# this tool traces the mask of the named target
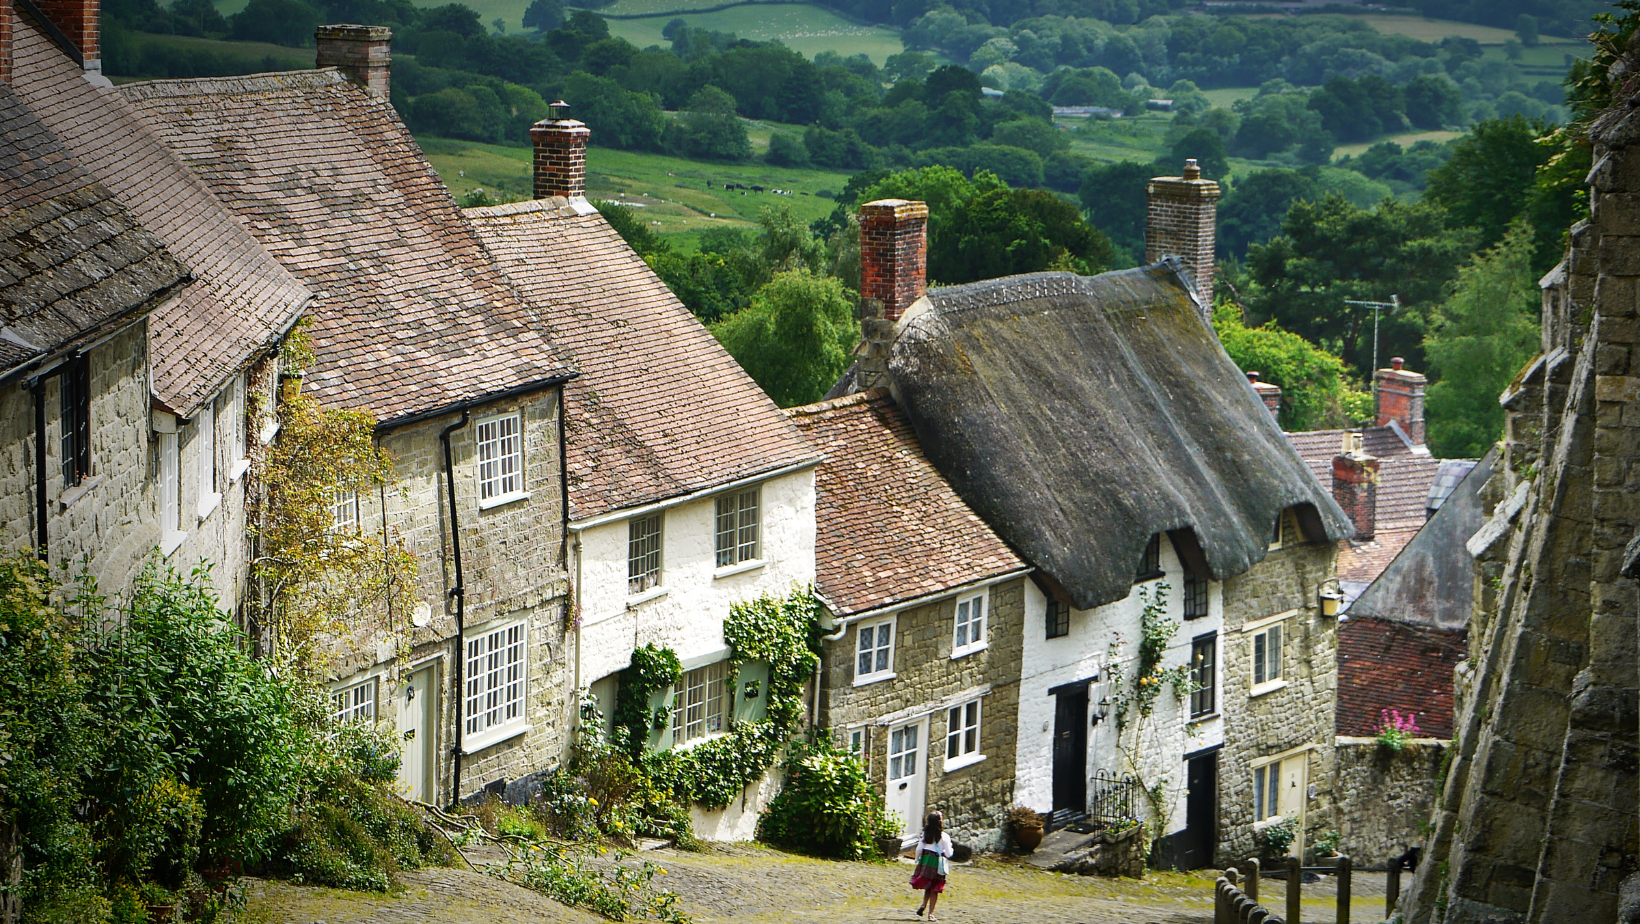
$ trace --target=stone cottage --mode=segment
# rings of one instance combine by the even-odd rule
[[[1333,572],[1333,543],[1351,531],[1346,517],[1306,472],[1261,401],[1219,346],[1187,264],[1171,258],[1145,268],[1090,277],[1045,272],[925,291],[926,206],[892,199],[861,207],[864,342],[857,361],[833,394],[885,387],[914,428],[926,457],[969,506],[1035,570],[1024,589],[1014,799],[1053,816],[1055,825],[1138,815],[1159,835],[1155,859],[1191,868],[1255,849],[1255,833],[1291,818],[1299,840],[1322,830],[1330,799],[1334,624],[1320,613],[1320,593]],[[1188,165],[1184,176],[1153,180],[1150,244],[1160,254],[1207,259],[1217,187]]]
[[[51,352],[49,337],[37,344],[52,359],[29,372],[29,394],[5,394],[7,426],[32,426],[40,437],[34,468],[56,470],[59,477],[38,479],[36,502],[5,521],[7,546],[44,544],[57,561],[87,556],[105,595],[120,595],[156,548],[163,563],[185,573],[205,561],[223,608],[237,614],[249,590],[249,547],[245,527],[247,474],[254,445],[273,436],[266,417],[250,418],[254,395],[271,415],[274,370],[282,341],[310,301],[311,293],[263,249],[238,220],[170,153],[122,96],[99,88],[96,3],[89,10],[60,5],[10,10],[11,30],[0,35],[0,56],[15,94],[102,192],[85,200],[88,208],[121,211],[155,238],[187,271],[139,324],[120,334],[76,345],[66,354]],[[111,306],[135,293],[115,284],[114,276],[96,294]],[[10,403],[25,399],[37,405],[32,413]],[[23,326],[13,336],[34,344]]]
[[[388,612],[386,624],[335,643],[333,694],[338,718],[395,722],[405,743],[400,782],[411,797],[437,803],[525,786],[531,775],[557,763],[573,724],[564,513],[562,386],[575,375],[568,355],[552,342],[542,313],[513,289],[384,96],[387,30],[380,27],[324,27],[318,33],[320,63],[336,60],[347,67],[269,75],[127,84],[119,91],[148,127],[254,233],[261,246],[316,293],[310,335],[319,357],[302,386],[324,406],[369,412],[375,419],[376,442],[394,457],[397,482],[381,491],[336,498],[336,524],[403,538],[420,565],[411,612]]]
[[[862,758],[908,843],[919,834],[925,810],[941,809],[952,837],[980,848],[1001,848],[1006,815],[1014,799],[1016,729],[1027,565],[971,510],[926,459],[908,420],[885,390],[873,389],[787,411],[826,457],[817,474],[817,584],[830,618],[823,644],[816,725]]]
[[[727,682],[724,622],[733,604],[767,594],[782,596],[815,580],[815,468],[820,455],[584,198],[586,127],[573,119],[553,118],[535,125],[534,201],[465,211],[468,220],[512,284],[535,306],[555,342],[573,353],[581,375],[565,386],[565,458],[570,575],[574,598],[566,684],[591,691],[607,721],[612,720],[622,670],[630,665],[634,648],[649,644],[671,649],[682,662],[683,678],[654,703],[671,720],[650,737],[655,749],[690,748],[725,734],[734,719],[761,717],[754,664],[741,668],[740,687]],[[747,840],[779,774],[767,773],[724,810],[693,810],[695,833],[707,839]]]

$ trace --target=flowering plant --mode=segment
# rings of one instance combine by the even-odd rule
[[[1416,722],[1416,713],[1408,713],[1404,716],[1397,710],[1385,709],[1381,711],[1381,722],[1378,727],[1376,737],[1379,745],[1391,751],[1400,751],[1413,739],[1419,736],[1421,732]]]

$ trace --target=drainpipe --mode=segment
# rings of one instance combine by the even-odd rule
[[[581,632],[579,599],[580,577],[580,537],[577,532],[574,540],[575,568],[567,603],[566,621],[571,623],[575,636],[574,693],[571,704],[570,734],[565,748],[571,748],[578,735],[581,720],[579,699],[581,687]],[[557,396],[559,429],[558,434],[560,473],[561,513],[563,533],[563,553],[568,571],[571,543],[569,525],[570,517],[567,466],[567,402],[564,387],[560,385]]]
[[[453,457],[450,437],[453,432],[466,426],[470,419],[470,410],[463,407],[461,419],[442,430],[440,435],[444,456],[450,518],[455,577],[454,585],[449,592],[449,597],[454,600],[458,647],[454,666],[455,680],[455,733],[452,751],[453,765],[452,804],[459,804],[460,798],[462,748],[464,724],[463,674],[465,650],[464,627],[464,576],[462,568],[458,515],[453,470]]]
[[[48,504],[46,466],[47,459],[46,438],[46,417],[44,391],[44,377],[35,379],[31,386],[34,404],[37,546],[37,555],[41,562],[48,561],[49,530],[48,525]]]

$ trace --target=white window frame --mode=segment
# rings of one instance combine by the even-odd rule
[[[720,736],[728,731],[735,697],[727,660],[721,660],[685,671],[673,691],[672,746],[678,747]]]
[[[529,731],[526,709],[528,691],[528,628],[525,620],[518,620],[483,629],[463,638],[463,750],[468,754]]]
[[[1281,818],[1280,796],[1283,760],[1280,759],[1252,768],[1254,786],[1253,819],[1256,824]]]
[[[158,499],[162,554],[168,556],[178,548],[187,534],[181,530],[180,503],[181,476],[179,438],[176,432],[157,433],[158,463]]]
[[[981,747],[983,716],[982,700],[977,698],[950,707],[947,711],[947,728],[943,772],[950,772],[985,760]]]
[[[1251,651],[1250,658],[1251,666],[1252,696],[1256,696],[1285,687],[1287,682],[1283,673],[1286,636],[1284,619],[1256,629],[1250,641]]]
[[[195,418],[196,473],[198,490],[198,519],[202,522],[219,506],[222,496],[217,484],[216,400],[212,399],[200,408]]]
[[[526,486],[523,415],[521,410],[478,419],[475,428],[475,475],[478,479],[479,509],[487,509],[526,499],[530,496]],[[485,473],[488,466],[495,466],[494,472]],[[509,423],[512,429],[510,434],[505,432]]]
[[[647,599],[664,593],[665,565],[665,511],[661,510],[645,516],[634,517],[628,521],[628,567],[627,592],[630,602],[634,599]],[[655,564],[652,581],[647,570],[636,575],[632,572],[641,558],[651,553],[636,554],[638,543],[648,541],[648,536],[636,539],[634,533],[640,525],[655,520],[656,528],[653,534]]]
[[[333,496],[333,501],[330,506],[331,514],[331,522],[330,529],[332,533],[356,532],[362,529],[358,492],[337,490]]]
[[[979,593],[958,598],[954,613],[953,644],[951,658],[958,658],[985,649],[988,645],[988,590]]]
[[[339,724],[355,721],[376,722],[378,717],[377,678],[372,677],[360,682],[344,686],[331,692],[332,718]]]
[[[233,378],[227,391],[228,448],[229,468],[229,484],[236,484],[251,466],[246,449],[246,429],[248,425],[246,411],[246,376],[240,373]]]
[[[720,495],[714,498],[714,563],[717,570],[738,569],[762,562],[760,485]]]
[[[853,686],[857,686],[892,679],[896,676],[894,669],[895,648],[898,640],[897,620],[894,616],[882,619],[865,620],[856,625],[856,649],[853,662],[854,672]],[[870,669],[862,672],[860,659],[866,655]],[[889,633],[886,646],[880,642],[880,633],[885,630]],[[869,649],[864,642],[868,628],[872,633]]]

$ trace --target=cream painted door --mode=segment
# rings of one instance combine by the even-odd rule
[[[1308,795],[1307,770],[1309,756],[1307,752],[1283,760],[1280,765],[1281,785],[1280,806],[1283,815],[1298,819],[1298,832],[1291,849],[1293,855],[1302,857],[1305,846],[1304,835]]]
[[[887,788],[886,809],[901,818],[903,836],[913,838],[920,832],[926,787],[926,737],[927,719],[890,728],[886,765],[887,771]]]
[[[399,779],[402,791],[410,799],[431,803],[436,802],[432,776],[438,693],[436,665],[429,665],[411,673],[405,683],[400,686],[397,697],[401,760]]]

